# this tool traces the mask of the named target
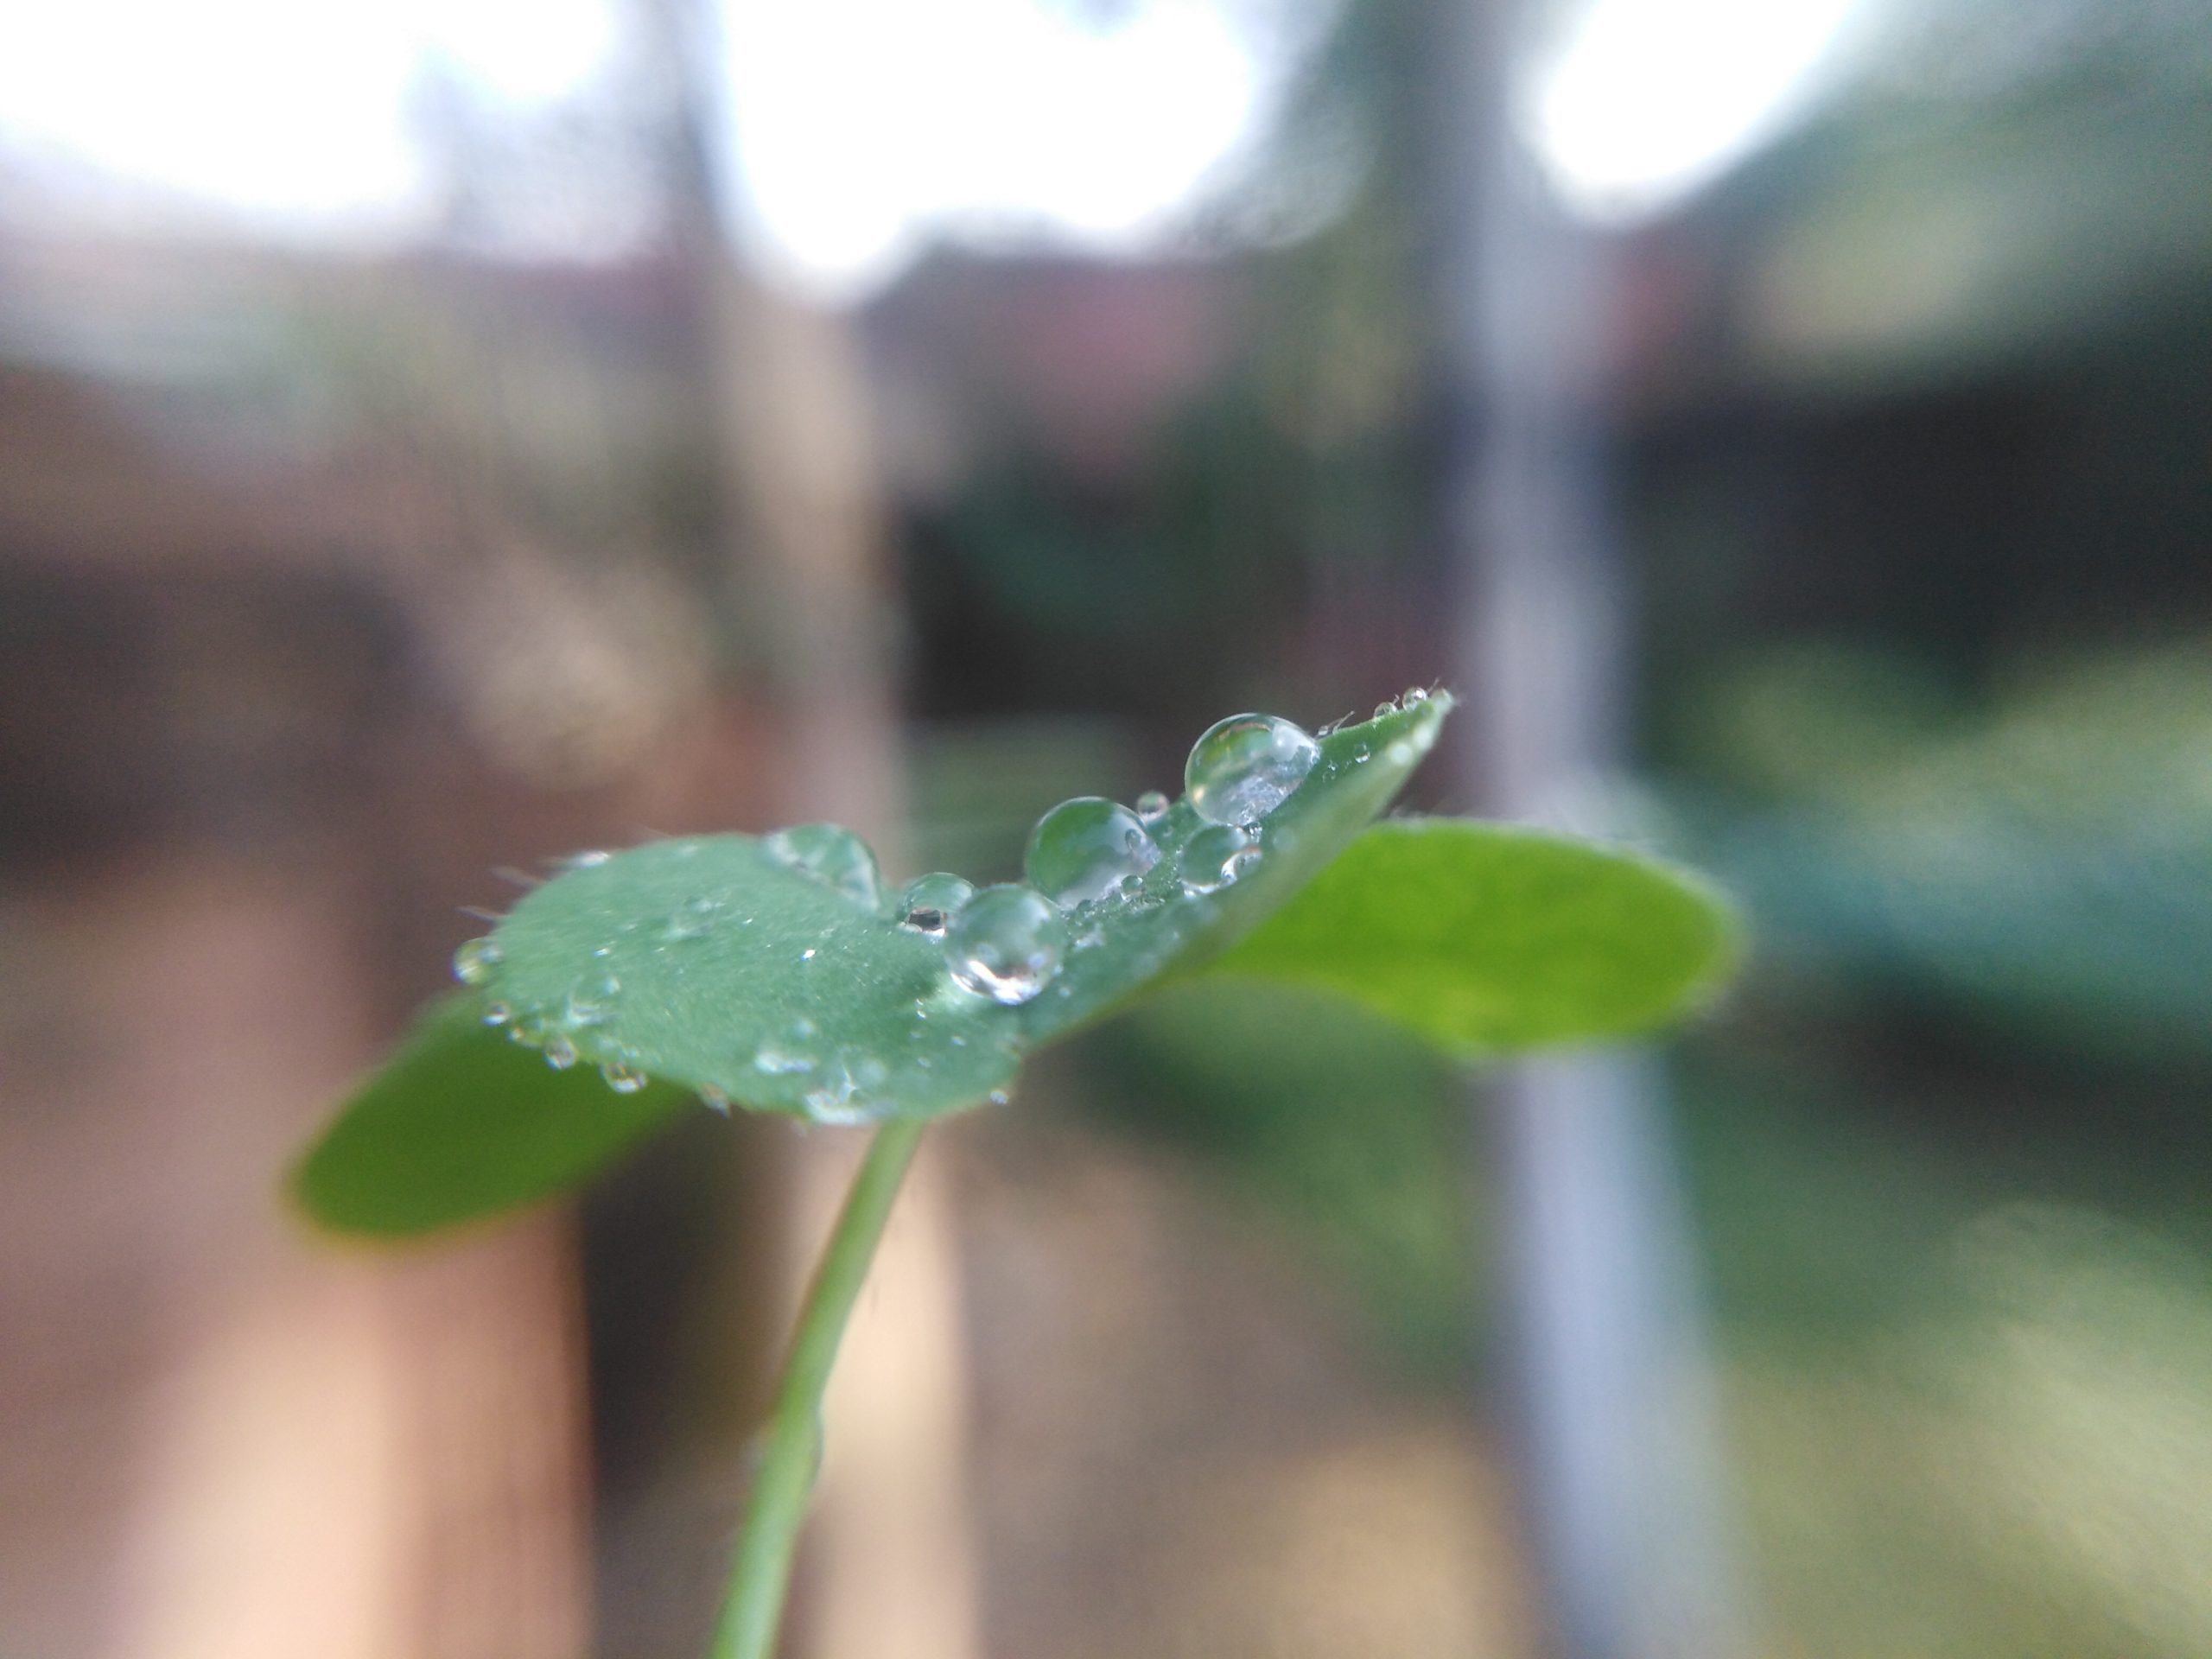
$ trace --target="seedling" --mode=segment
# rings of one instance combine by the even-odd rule
[[[1690,1007],[1724,980],[1737,955],[1726,906],[1693,880],[1647,859],[1529,830],[1452,819],[1376,819],[1433,744],[1452,699],[1413,691],[1364,721],[1313,738],[1285,720],[1245,715],[1217,723],[1192,750],[1182,799],[1071,800],[1044,815],[1029,842],[1023,883],[982,887],[941,873],[891,889],[863,842],[835,825],[657,841],[619,853],[581,854],[454,959],[461,989],[433,1003],[399,1052],[363,1084],[296,1170],[294,1192],[316,1222],[340,1233],[424,1234],[575,1186],[643,1134],[697,1101],[871,1129],[873,1137],[807,1296],[768,1425],[712,1659],[769,1659],[820,1448],[819,1406],[840,1339],[905,1171],[931,1119],[1008,1096],[1023,1056],[1168,986],[1203,976],[1234,976],[1333,991],[1468,1059],[1643,1033]]]

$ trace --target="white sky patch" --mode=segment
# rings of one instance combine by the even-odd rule
[[[1564,203],[1596,220],[1624,224],[1662,212],[1713,181],[1796,121],[1833,82],[1863,8],[1858,0],[1585,0],[1526,77],[1517,113],[1519,130]]]
[[[550,103],[579,88],[601,66],[613,41],[613,22],[603,0],[18,0],[0,26],[0,143],[23,155],[66,158],[135,185],[226,212],[260,231],[288,237],[376,237],[405,232],[427,209],[428,175],[408,121],[408,97],[425,61],[442,58],[494,98],[521,107]]]
[[[1151,0],[1111,28],[1091,29],[1037,0],[728,0],[725,12],[741,224],[766,258],[808,287],[848,292],[885,280],[931,229],[1042,226],[1078,244],[1103,251],[1136,248],[1258,136],[1263,105],[1262,65],[1220,6],[1200,0]]]
[[[766,266],[825,296],[851,296],[891,277],[930,235],[946,231],[1001,241],[1035,237],[1103,252],[1138,252],[1259,142],[1298,53],[1283,30],[1300,16],[1312,39],[1323,13],[1222,0],[1132,0],[1105,20],[1052,0],[724,0],[728,155],[740,231]],[[617,0],[0,0],[0,145],[18,157],[63,162],[125,187],[124,201],[168,198],[282,239],[387,242],[423,233],[435,210],[436,175],[410,123],[410,99],[427,65],[454,69],[493,105],[527,113],[585,90],[624,48]]]

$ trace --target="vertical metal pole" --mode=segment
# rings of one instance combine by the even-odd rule
[[[1745,1645],[1725,1546],[1709,1372],[1681,1198],[1670,1164],[1661,1072],[1646,1055],[1618,1052],[1522,1064],[1487,1090],[1488,1139],[1497,1157],[1512,1334],[1514,1422],[1530,1526],[1554,1649],[1561,1659],[1726,1659]],[[1459,675],[1471,698],[1468,760],[1487,809],[1505,818],[1556,823],[1592,798],[1591,783],[1624,760],[1627,704],[1627,583],[1611,495],[1604,359],[1615,315],[1615,249],[1548,200],[1511,132],[1510,73],[1526,8],[1502,0],[1452,9],[1460,30],[1445,54],[1439,267],[1452,393],[1446,512],[1464,584]]]

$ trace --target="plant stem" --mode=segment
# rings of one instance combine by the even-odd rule
[[[822,1449],[821,1402],[846,1325],[925,1122],[901,1117],[883,1124],[869,1145],[809,1288],[782,1376],[732,1565],[730,1588],[709,1659],[772,1659],[798,1534],[818,1468]]]

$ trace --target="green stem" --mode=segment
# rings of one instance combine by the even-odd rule
[[[821,1402],[843,1332],[906,1171],[918,1143],[925,1120],[900,1118],[884,1124],[872,1140],[808,1291],[782,1376],[733,1562],[730,1587],[709,1659],[772,1659],[795,1546],[818,1467],[822,1446]]]

